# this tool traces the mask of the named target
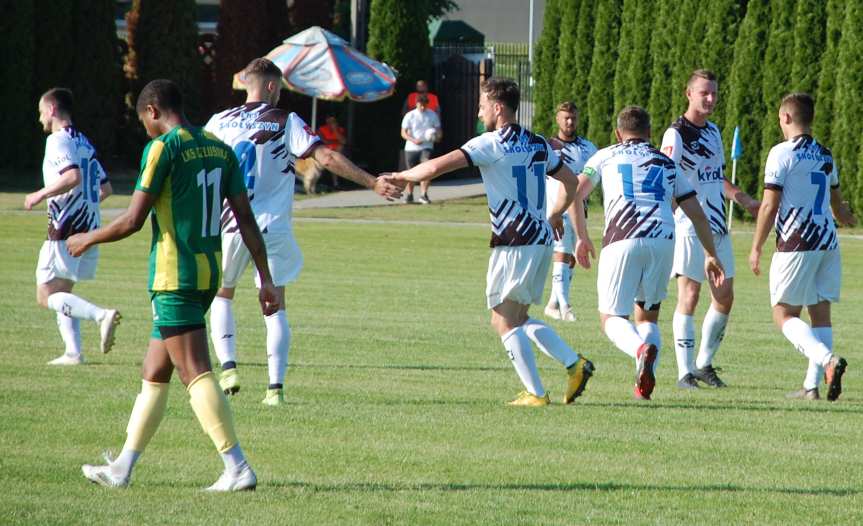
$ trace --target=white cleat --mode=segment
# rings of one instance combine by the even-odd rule
[[[129,484],[129,478],[120,478],[113,474],[110,465],[97,466],[86,464],[82,466],[82,471],[85,477],[92,482],[108,488],[126,488]],[[105,460],[110,460],[107,455]]]
[[[55,359],[48,362],[47,365],[80,365],[84,364],[84,360],[83,356],[79,354],[73,355],[68,354],[64,354],[59,357]]]
[[[106,311],[104,318],[100,322],[100,349],[103,354],[107,353],[112,349],[115,340],[114,335],[115,330],[120,321],[121,317],[120,313],[116,310],[111,309]]]
[[[216,482],[205,490],[209,492],[222,492],[251,491],[256,489],[257,482],[256,475],[247,462],[235,472],[230,472],[226,469]]]
[[[568,307],[560,309],[560,320],[568,322],[574,322],[577,320],[576,316],[571,307]]]
[[[557,320],[561,320],[561,313],[559,308],[550,306],[547,305],[544,310],[545,315],[553,319]]]

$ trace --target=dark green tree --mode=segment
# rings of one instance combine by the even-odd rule
[[[553,115],[556,102],[554,95],[554,81],[557,68],[557,58],[560,54],[558,46],[561,23],[560,9],[562,0],[549,0],[545,7],[542,32],[535,46],[533,59],[535,84],[534,99],[534,113],[533,126],[536,131],[542,134],[549,134],[553,127]]]
[[[593,57],[593,49],[595,38],[595,32],[594,23],[598,0],[580,0],[577,29],[577,34],[584,36],[579,39],[575,48],[575,67],[572,75],[572,89],[570,97],[577,103],[580,109],[579,124],[579,133],[583,135],[587,132],[590,122],[590,115],[588,109],[589,104],[588,99],[591,86],[589,74],[591,70]]]
[[[656,0],[642,0],[637,2],[637,8],[635,18],[635,34],[627,71],[624,91],[627,95],[625,100],[616,101],[615,106],[616,111],[627,105],[635,104],[646,108],[649,102],[652,76],[652,65],[651,44],[654,33],[653,27],[655,16]]]
[[[834,116],[833,112],[837,74],[838,52],[845,12],[846,0],[828,0],[826,14],[826,23],[824,51],[820,61],[821,66],[818,81],[816,100],[816,117],[814,125],[814,133],[819,140],[828,145],[832,144],[831,139],[832,125]]]
[[[578,73],[576,69],[576,53],[581,42],[578,31],[578,21],[579,1],[566,1],[561,3],[558,13],[560,20],[560,26],[558,32],[560,38],[557,49],[557,59],[555,68],[553,94],[553,107],[564,100],[575,100],[579,104],[574,87],[574,81]],[[555,115],[550,115],[548,134],[556,130]]]
[[[701,57],[699,67],[713,71],[717,75],[719,88],[719,98],[718,103],[711,118],[721,129],[724,125],[723,118],[725,114],[726,100],[730,90],[729,76],[733,60],[734,44],[737,37],[741,14],[740,2],[736,0],[715,0],[709,3],[707,14],[707,32],[701,46]]]
[[[614,96],[613,92],[615,65],[617,58],[617,44],[619,36],[619,27],[622,4],[621,0],[598,0],[597,5],[597,15],[595,29],[593,33],[594,39],[593,57],[590,70],[589,79],[591,89],[588,95],[588,108],[589,122],[586,136],[600,148],[610,143],[613,126],[612,121],[614,113]]]
[[[42,144],[39,126],[36,117],[37,92],[34,85],[36,52],[35,47],[36,23],[36,9],[34,3],[15,0],[0,0],[0,9],[5,14],[0,19],[0,78],[5,79],[0,85],[0,114],[4,115],[0,122],[0,133],[8,139],[0,142],[0,179],[5,183],[21,183],[21,176],[6,170],[13,167],[35,167],[41,162]],[[28,187],[37,180],[34,175],[27,178]]]
[[[821,64],[820,60],[824,50],[827,13],[824,8],[824,2],[819,0],[798,0],[795,14],[794,35],[794,56],[791,71],[791,91],[803,91],[815,95],[817,87]]]
[[[781,99],[789,90],[789,65],[786,59],[788,49],[793,49],[794,45],[795,5],[797,0],[775,0],[772,4],[772,17],[762,73],[762,98],[765,111],[762,123],[761,152],[761,166],[763,167],[770,149],[784,138],[777,123],[776,117]],[[759,189],[763,183],[763,178],[759,177]]]
[[[678,116],[684,112],[688,104],[685,93],[686,83],[694,69],[701,67],[700,56],[699,35],[704,35],[707,31],[706,22],[708,9],[702,9],[702,2],[695,0],[684,0],[678,4],[678,22],[676,30],[671,83],[670,92],[669,112],[667,122],[654,122],[654,126],[661,126],[663,130]]]
[[[623,0],[617,53],[618,57],[616,62],[613,87],[614,91],[614,110],[618,111],[629,103],[632,99],[629,77],[631,66],[634,60],[635,40],[637,29],[637,11],[639,2],[635,0]]]
[[[734,50],[734,57],[729,80],[730,86],[724,122],[723,137],[725,145],[731,145],[734,127],[739,125],[744,151],[743,156],[738,162],[738,180],[743,189],[752,195],[756,195],[762,177],[759,172],[761,132],[765,110],[762,94],[762,76],[763,60],[767,42],[771,13],[769,5],[763,2],[750,2],[741,24]]]
[[[863,211],[863,182],[858,174],[861,137],[863,133],[863,122],[860,117],[863,113],[863,100],[860,95],[863,91],[863,63],[860,59],[863,55],[863,0],[851,0],[846,3],[845,15],[839,47],[834,109],[833,125],[831,134],[832,148],[845,193],[855,211]]]
[[[674,0],[657,0],[657,15],[651,42],[652,68],[652,78],[648,109],[651,117],[652,129],[652,137],[654,144],[659,144],[665,129],[670,122],[672,111],[670,107],[672,86],[673,60],[677,22],[678,2]]]

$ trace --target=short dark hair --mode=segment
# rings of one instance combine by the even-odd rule
[[[136,105],[136,111],[140,114],[145,112],[148,105],[156,106],[161,110],[166,110],[181,114],[183,111],[183,98],[180,89],[173,81],[166,79],[158,79],[150,82],[143,88],[138,97]]]
[[[572,101],[563,101],[558,105],[556,109],[556,113],[561,111],[578,115],[579,111],[577,105]]]
[[[617,128],[622,131],[643,135],[649,133],[651,128],[649,113],[644,108],[637,106],[628,106],[621,110],[617,117]]]
[[[279,78],[282,76],[282,72],[273,62],[266,58],[255,58],[244,68],[243,73],[246,76],[271,77]]]
[[[687,87],[691,86],[696,79],[701,78],[710,81],[717,81],[717,76],[713,71],[706,69],[695,69],[691,74],[687,82]]]
[[[73,109],[74,103],[73,93],[70,89],[61,87],[55,87],[45,92],[40,98],[54,105],[59,112],[71,115]]]
[[[429,101],[429,97],[425,94],[421,94],[417,96],[416,101],[417,103],[421,103],[425,105],[427,105]]]
[[[491,101],[500,103],[509,108],[514,112],[518,110],[520,99],[520,92],[518,84],[513,80],[508,78],[492,77],[482,82],[481,87],[482,92],[486,94],[487,98]]]
[[[780,106],[780,110],[785,109],[791,116],[793,122],[805,126],[810,126],[814,120],[815,104],[813,97],[807,93],[801,92],[794,92],[784,96]]]

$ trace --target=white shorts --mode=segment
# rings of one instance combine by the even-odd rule
[[[491,309],[507,300],[523,305],[540,304],[543,300],[543,292],[551,261],[552,247],[543,245],[531,245],[529,246],[500,246],[492,249],[488,265],[486,294],[488,308]]]
[[[563,217],[564,232],[560,239],[553,242],[553,252],[559,253],[572,254],[574,253],[574,246],[576,241],[576,237],[573,224],[569,218],[568,214],[563,214],[562,219]]]
[[[671,277],[684,276],[701,284],[705,279],[704,267],[705,263],[705,255],[703,246],[697,236],[690,236],[680,235],[675,237],[674,254]],[[733,278],[735,274],[735,266],[732,243],[729,235],[720,235],[714,234],[713,238],[718,258],[724,269],[726,279]]]
[[[79,257],[73,257],[67,249],[65,240],[56,241],[45,240],[40,250],[36,273],[36,284],[44,284],[56,278],[68,279],[75,282],[94,279],[99,256],[98,247],[92,247]]]
[[[825,301],[835,303],[839,301],[841,280],[841,260],[839,248],[834,250],[795,252],[775,252],[771,262],[769,277],[771,300],[771,305],[782,303],[794,306],[805,306],[812,305]]]
[[[597,269],[598,310],[604,314],[622,316],[632,315],[635,301],[644,302],[646,308],[660,304],[667,294],[669,272],[672,266],[674,241],[665,239],[644,239],[638,238],[613,242],[601,250]]]
[[[303,257],[301,251],[294,238],[292,233],[268,233],[263,235],[267,251],[269,269],[275,286],[281,287],[297,279],[303,266]],[[251,255],[242,240],[241,233],[232,233],[222,234],[222,287],[235,288],[240,277],[248,265],[252,262]],[[260,277],[256,270],[255,275],[255,285],[260,288]]]

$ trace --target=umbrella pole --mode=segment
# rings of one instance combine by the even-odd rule
[[[317,98],[313,97],[312,111],[311,118],[311,127],[313,131],[317,131]]]

